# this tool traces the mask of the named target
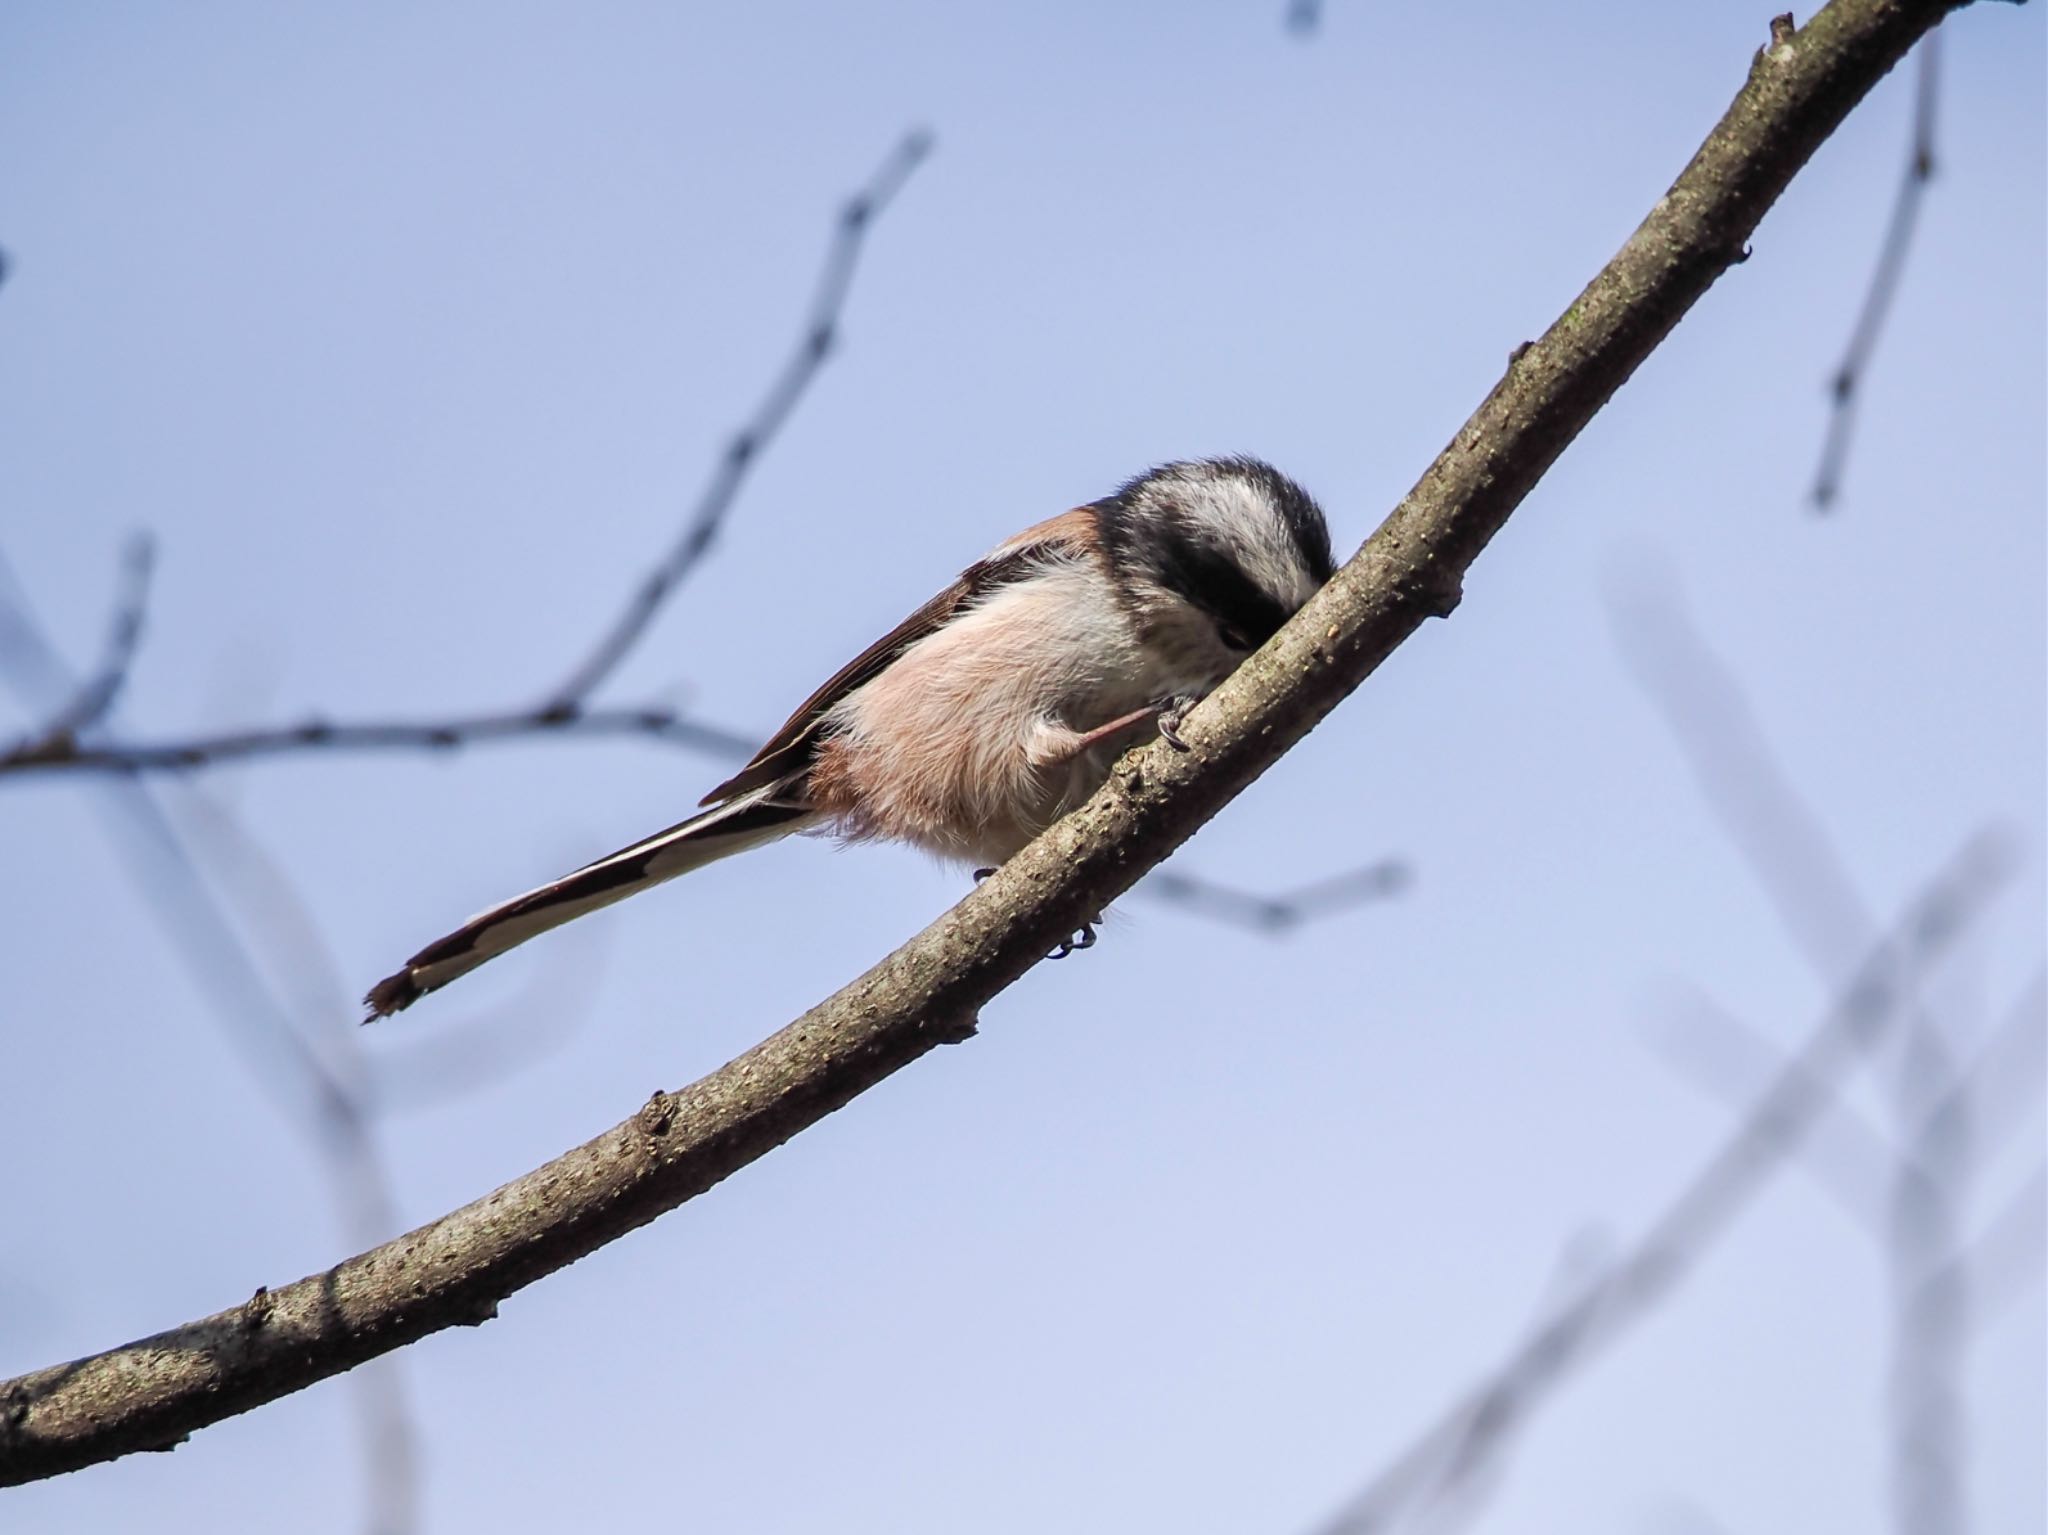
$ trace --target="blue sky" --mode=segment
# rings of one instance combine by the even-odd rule
[[[1474,570],[1465,598],[1174,860],[1185,872],[1269,892],[1392,854],[1417,870],[1409,893],[1273,942],[1133,896],[1086,959],[1038,970],[991,1008],[973,1045],[938,1053],[685,1209],[511,1300],[496,1324],[408,1349],[398,1370],[422,1435],[426,1528],[536,1530],[625,1518],[770,1531],[1301,1530],[1336,1506],[1528,1325],[1574,1260],[1636,1233],[1732,1124],[1653,1044],[1706,993],[1782,1050],[1801,1038],[1856,955],[1853,932],[1803,953],[1716,821],[1635,670],[1617,596],[1688,614],[1733,675],[1874,913],[1895,912],[1974,826],[2009,824],[2024,872],[1929,996],[1967,1054],[2039,967],[2045,902],[2044,9],[1983,5],[1948,26],[1941,164],[1835,517],[1805,512],[1828,372],[1855,313],[1905,149],[1911,79],[1888,80],[1767,218],[1754,247],[1565,456]],[[1492,384],[1631,231],[1722,110],[1764,36],[1767,6],[1370,6],[1339,3],[1307,41],[1270,5],[9,6],[0,19],[0,547],[71,658],[94,653],[123,537],[160,540],[149,631],[117,725],[150,736],[304,715],[424,714],[529,701],[573,664],[648,565],[793,338],[836,204],[913,124],[939,145],[872,236],[837,358],[753,478],[719,548],[609,690],[765,733],[823,676],[1002,536],[1175,455],[1255,451],[1307,483],[1355,548]],[[252,1077],[105,833],[101,785],[0,780],[0,904],[13,1016],[0,1107],[19,1161],[0,1210],[0,1371],[68,1358],[218,1308],[349,1250],[304,1135]],[[474,1197],[725,1060],[886,952],[958,897],[962,878],[911,853],[792,842],[673,886],[496,966],[362,1042],[393,1073],[440,1041],[559,1039],[526,1069],[378,1124],[404,1225]],[[1874,1529],[1884,1517],[1890,1293],[1872,1236],[1805,1168],[1790,1169],[1661,1315],[1545,1413],[1492,1493],[1491,1528],[1564,1530]],[[467,913],[678,818],[726,765],[661,747],[542,743],[440,757],[301,758],[198,779],[289,874],[338,970],[307,1026],[346,1030],[353,993]],[[364,1527],[352,1385],[332,1382],[148,1456],[5,1495],[0,1521],[34,1531]],[[1962,1365],[1975,1530],[2041,1531],[2044,1335],[2037,1259],[1972,1339]],[[1967,1218],[1988,1220],[2041,1157],[2038,1094],[1984,1148]]]

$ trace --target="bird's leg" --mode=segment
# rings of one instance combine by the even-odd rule
[[[1079,930],[1060,942],[1058,948],[1048,955],[1048,959],[1062,959],[1075,952],[1093,947],[1097,940],[1096,925],[1101,919],[1099,915],[1082,924]],[[973,878],[977,885],[997,871],[996,867],[985,867],[973,870]]]
[[[1157,706],[1148,705],[1132,711],[1075,737],[1066,743],[1062,756],[1069,760],[1133,727],[1150,720],[1157,712]]]
[[[1176,730],[1179,718],[1200,699],[1197,695],[1179,695],[1132,710],[1086,732],[1074,733],[1061,729],[1047,731],[1056,738],[1031,756],[1034,764],[1043,767],[1058,767],[1066,765],[1090,750],[1148,723],[1177,750],[1185,751],[1189,749]]]

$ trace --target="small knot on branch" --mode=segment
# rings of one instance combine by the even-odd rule
[[[978,1013],[968,1013],[964,1019],[949,1021],[937,1021],[930,1025],[941,1044],[952,1045],[964,1043],[976,1037],[978,1030]]]
[[[673,1125],[675,1112],[675,1100],[673,1095],[657,1089],[637,1117],[641,1130],[651,1138],[659,1138],[666,1135]]]
[[[1448,618],[1455,612],[1462,600],[1462,583],[1454,577],[1448,580],[1417,580],[1406,583],[1403,590],[1404,598],[1422,610],[1427,617]]]
[[[241,1323],[244,1330],[253,1332],[262,1329],[271,1319],[274,1309],[274,1302],[266,1286],[258,1286],[251,1298],[242,1308]]]

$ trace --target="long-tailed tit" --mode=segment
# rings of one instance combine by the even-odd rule
[[[1120,752],[1159,733],[1176,742],[1175,721],[1283,624],[1333,572],[1328,530],[1319,507],[1295,482],[1256,459],[1174,462],[1133,479],[1113,495],[1024,530],[966,569],[955,582],[822,685],[741,771],[705,796],[703,813],[488,911],[423,950],[367,994],[370,1018],[389,1015],[535,935],[707,863],[806,829],[827,829],[848,840],[895,839],[971,864],[998,865],[1099,788]]]

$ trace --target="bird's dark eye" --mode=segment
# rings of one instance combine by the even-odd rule
[[[1219,639],[1227,647],[1236,651],[1248,653],[1256,647],[1238,628],[1227,625],[1219,625],[1217,630]]]

